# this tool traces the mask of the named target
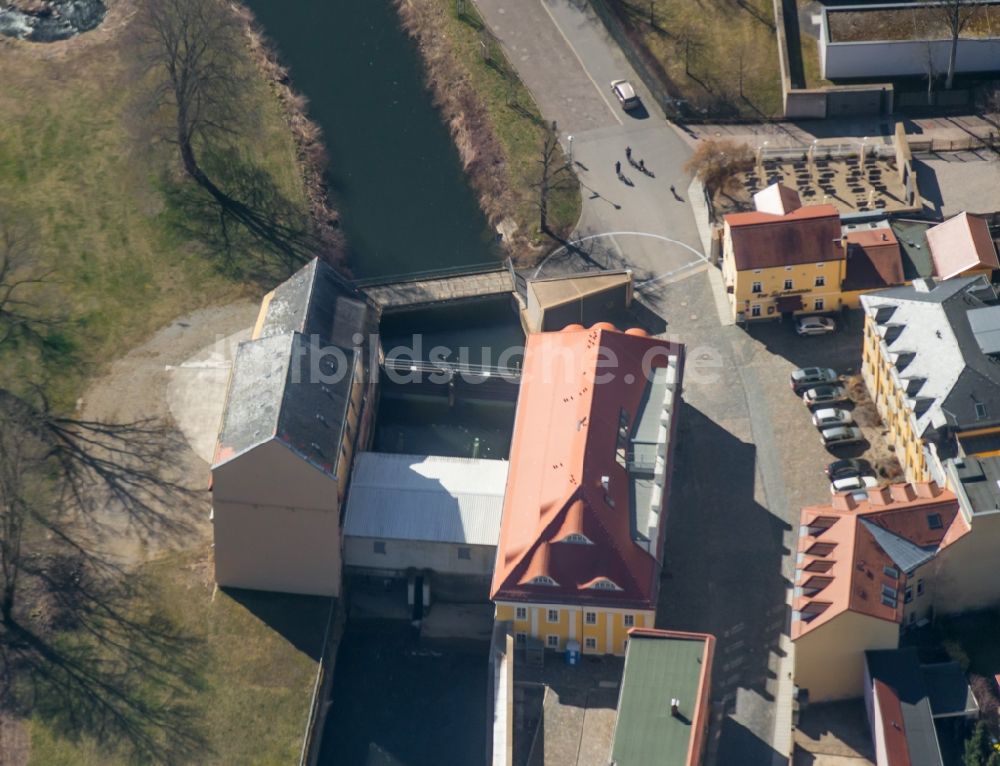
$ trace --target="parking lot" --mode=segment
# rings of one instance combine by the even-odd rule
[[[716,711],[709,747],[710,763],[772,764],[791,750],[791,656],[786,645],[791,615],[787,607],[793,575],[799,513],[802,507],[830,501],[829,484],[822,469],[836,458],[861,454],[863,450],[833,454],[825,448],[805,406],[789,387],[791,370],[808,366],[832,367],[840,374],[856,374],[861,361],[862,323],[857,311],[829,335],[799,338],[790,322],[765,322],[746,329],[721,324],[715,296],[708,273],[664,287],[644,300],[667,321],[666,335],[687,345],[684,391],[670,509],[666,523],[665,565],[657,618],[659,627],[710,632],[717,637],[712,693]]]

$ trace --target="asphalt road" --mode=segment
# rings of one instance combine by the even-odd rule
[[[680,139],[585,0],[531,0],[515,3],[505,0],[475,0],[478,7],[547,119],[556,121],[564,148],[570,152],[583,188],[584,206],[574,239],[591,238],[581,245],[582,254],[563,253],[545,263],[544,274],[590,267],[588,258],[602,265],[625,264],[636,270],[637,281],[703,262],[702,247],[691,210],[685,199],[690,178],[682,169],[692,150]],[[623,111],[612,94],[610,84],[615,79],[628,79],[636,88],[645,108],[631,113]],[[629,165],[624,151],[631,146],[635,161],[642,159],[652,175],[646,175]],[[616,161],[632,186],[616,177]]]

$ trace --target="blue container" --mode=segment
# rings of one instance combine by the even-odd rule
[[[566,643],[565,658],[566,664],[571,666],[578,665],[580,660],[580,642],[571,640]]]

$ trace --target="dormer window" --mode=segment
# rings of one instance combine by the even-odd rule
[[[621,590],[621,588],[609,579],[603,578],[593,583],[590,587],[595,590],[616,591]]]
[[[977,402],[975,405],[975,412],[977,420],[982,420],[986,419],[988,414],[986,406],[984,404]]]
[[[579,533],[571,533],[562,538],[559,542],[565,543],[589,545],[593,543],[584,535]]]
[[[941,514],[937,513],[932,513],[927,515],[927,522],[930,529],[934,530],[941,529],[943,525]]]
[[[555,580],[548,576],[540,575],[533,578],[532,579],[529,584],[533,585],[552,586],[557,586],[558,584]]]

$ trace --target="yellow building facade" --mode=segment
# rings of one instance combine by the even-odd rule
[[[846,259],[839,241],[841,232],[839,214],[831,205],[800,207],[785,216],[759,212],[726,215],[724,220],[722,274],[734,320],[778,319],[779,315],[838,311],[843,304],[842,291]]]
[[[564,650],[568,641],[578,641],[584,654],[604,654],[625,655],[629,631],[633,628],[654,628],[655,612],[645,610],[631,610],[593,605],[582,606],[562,604],[528,604],[498,601],[496,605],[496,620],[512,622],[516,646],[522,647],[528,637],[536,638],[542,641],[546,648],[557,651]]]

